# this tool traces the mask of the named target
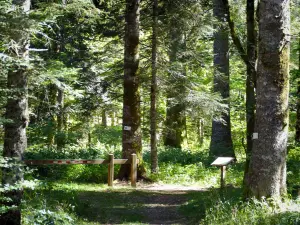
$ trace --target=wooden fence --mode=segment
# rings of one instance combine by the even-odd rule
[[[78,164],[104,164],[108,165],[108,186],[113,187],[114,173],[114,165],[117,164],[130,164],[131,166],[131,185],[132,187],[136,187],[137,175],[137,166],[139,162],[137,158],[136,154],[132,154],[130,159],[114,159],[114,155],[113,154],[109,154],[109,158],[108,159],[104,159],[86,160],[88,159],[80,160],[65,159],[47,160],[24,160],[24,163],[28,165],[51,165],[55,164],[59,165]]]

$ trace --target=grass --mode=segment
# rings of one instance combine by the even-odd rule
[[[26,201],[30,204],[32,208],[41,206],[40,198],[36,198],[35,195],[42,197],[47,204],[41,204],[45,206],[50,210],[55,211],[63,209],[68,213],[71,214],[75,224],[104,224],[108,223],[113,224],[146,224],[159,221],[175,221],[183,218],[188,220],[183,214],[179,216],[180,212],[179,210],[180,206],[188,203],[189,193],[167,192],[137,190],[125,187],[114,189],[104,187],[100,185],[53,183],[46,188],[41,188],[34,191],[27,191],[26,196]],[[166,212],[161,216],[161,214],[162,211]]]
[[[265,225],[282,224],[300,224],[300,200],[294,195],[294,200],[287,199],[282,205],[274,207],[272,200],[242,202],[242,185],[244,165],[243,160],[227,167],[226,180],[227,186],[221,193],[219,189],[220,172],[218,168],[209,166],[212,161],[204,151],[192,151],[180,149],[167,149],[159,150],[159,173],[154,175],[148,174],[154,181],[160,184],[176,184],[184,187],[195,186],[203,188],[199,191],[154,191],[138,189],[136,190],[126,186],[119,186],[113,189],[107,187],[106,183],[107,175],[107,168],[102,165],[79,165],[39,167],[34,176],[38,175],[42,181],[35,190],[26,190],[24,200],[23,219],[24,224],[44,224],[81,224],[85,225],[96,224],[147,224],[152,223],[159,224],[163,223],[176,224],[261,224]],[[294,193],[299,184],[299,167],[300,153],[299,148],[295,147],[289,150],[288,167],[288,182],[290,194]],[[65,151],[74,158],[81,157],[89,158],[88,154],[91,152],[93,158],[103,158],[107,152],[94,150],[90,151],[84,150]],[[42,156],[40,152],[28,153],[34,158],[49,157],[57,152],[53,151],[47,152],[43,151]],[[144,157],[146,167],[150,167],[150,158],[149,151],[146,151]],[[68,158],[61,152],[58,158]]]
[[[34,209],[35,213],[40,213],[49,210],[54,213],[48,217],[44,215],[35,215],[35,218],[43,218],[42,222],[37,224],[81,224],[85,225],[98,224],[186,224],[231,224],[235,225],[244,224],[260,224],[264,225],[283,224],[294,224],[296,225],[300,223],[300,201],[287,201],[279,206],[270,200],[259,201],[253,200],[246,202],[241,201],[242,190],[228,185],[225,189],[211,188],[197,191],[165,190],[155,190],[133,189],[129,187],[124,187],[109,188],[105,185],[93,184],[63,183],[51,183],[46,185],[42,185],[35,191],[26,191],[25,200],[27,204],[27,210],[23,215],[26,219],[24,224],[32,224],[33,217],[28,209]],[[52,218],[54,214],[58,218]],[[61,223],[57,222],[59,217]],[[55,223],[50,222],[57,219]]]

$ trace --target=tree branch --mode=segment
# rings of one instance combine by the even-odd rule
[[[245,50],[243,47],[241,42],[239,38],[236,33],[235,29],[235,25],[231,17],[229,4],[228,1],[229,0],[222,0],[224,5],[226,17],[230,29],[230,33],[234,44],[238,50],[239,53],[241,57],[245,64],[250,66],[251,69],[255,71],[255,66],[251,64],[251,63]]]

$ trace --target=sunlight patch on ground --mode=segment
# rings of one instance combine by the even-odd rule
[[[154,183],[152,184],[145,185],[141,186],[138,186],[138,189],[145,190],[163,191],[204,191],[208,189],[206,189],[198,186],[188,185],[190,186],[186,185],[187,186],[182,185],[164,184]]]

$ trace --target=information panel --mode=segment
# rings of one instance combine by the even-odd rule
[[[230,163],[233,162],[235,158],[231,157],[219,157],[210,165],[215,166],[226,166]]]

